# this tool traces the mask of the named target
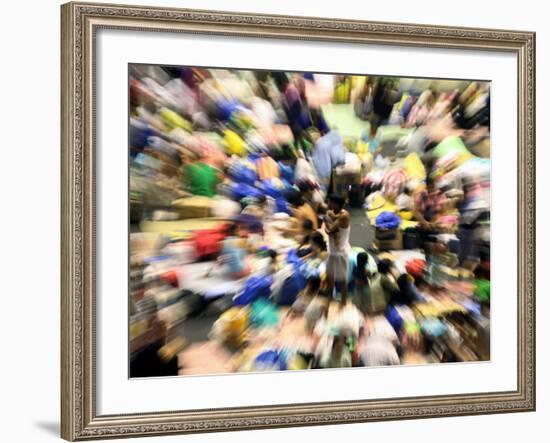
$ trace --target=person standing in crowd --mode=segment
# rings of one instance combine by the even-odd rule
[[[281,72],[274,72],[272,75],[276,85],[283,97],[282,103],[288,122],[296,143],[300,144],[305,136],[304,131],[306,128],[310,126],[310,122],[306,107],[299,89],[294,82],[290,81],[287,75]]]
[[[380,77],[378,80],[374,88],[373,101],[373,108],[372,110],[374,115],[370,117],[378,124],[382,125],[386,124],[395,103],[399,102],[400,96],[398,88],[399,78]]]
[[[326,292],[330,301],[334,289],[335,283],[338,283],[341,294],[341,306],[345,306],[347,302],[348,258],[349,248],[350,250],[349,240],[351,228],[350,221],[350,215],[348,211],[344,209],[344,198],[332,194],[329,198],[329,207],[325,219],[325,230],[328,235],[329,240],[328,245],[328,257],[326,265],[326,273],[327,283]]]
[[[321,188],[325,193],[329,190],[332,171],[338,165],[344,164],[345,160],[345,149],[342,137],[337,130],[333,130],[319,138],[319,133],[315,131],[311,131],[315,144],[312,156],[312,162],[317,174]]]

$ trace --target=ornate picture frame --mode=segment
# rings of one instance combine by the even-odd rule
[[[62,437],[70,441],[103,438],[205,432],[420,418],[531,411],[535,410],[535,33],[528,32],[298,17],[83,3],[69,3],[61,6],[62,28],[62,115],[61,236],[62,240],[61,367],[61,382]],[[518,250],[517,387],[516,391],[320,403],[129,414],[101,416],[96,413],[95,328],[96,205],[95,188],[95,34],[98,29],[112,29],[154,32],[170,32],[310,40],[325,42],[349,42],[439,48],[502,51],[516,54],[518,62]]]

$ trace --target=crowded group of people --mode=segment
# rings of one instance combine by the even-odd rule
[[[333,368],[489,360],[490,319],[490,92],[489,83],[385,77],[132,65],[130,71],[130,340],[130,376],[145,376],[298,369]],[[196,331],[208,325],[208,333],[202,336]]]

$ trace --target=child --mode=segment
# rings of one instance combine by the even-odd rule
[[[299,293],[289,312],[292,314],[303,315],[312,301],[318,294],[320,289],[321,283],[320,277],[313,276],[308,279],[307,284],[304,290]]]
[[[339,333],[333,337],[331,352],[326,352],[321,356],[320,363],[320,368],[337,368],[352,367],[352,355],[345,343],[347,342],[345,335]]]
[[[325,219],[325,231],[329,237],[328,256],[326,266],[326,274],[327,282],[326,293],[329,298],[332,298],[333,289],[338,283],[341,294],[341,299],[340,303],[342,307],[346,305],[347,300],[348,268],[348,252],[350,248],[349,239],[351,229],[349,212],[344,209],[344,198],[337,195],[333,195],[329,197],[329,210]]]
[[[271,249],[267,250],[267,254],[270,259],[270,263],[268,267],[268,274],[270,275],[274,274],[279,271],[278,254],[275,250]]]
[[[246,246],[238,232],[238,228],[237,224],[231,224],[227,231],[228,236],[224,239],[222,253],[219,260],[228,266],[230,274],[233,278],[238,279],[248,276],[251,271],[246,259],[247,253]]]
[[[307,254],[301,257],[305,260],[316,260],[320,263],[322,261],[326,259],[327,253],[327,248],[325,240],[322,234],[316,231],[311,234],[310,241],[310,245],[311,251]]]
[[[307,291],[303,298],[304,302],[310,301],[304,311],[305,326],[305,330],[312,333],[317,323],[326,313],[326,300],[320,295],[321,281],[319,277],[311,277],[308,281]]]
[[[378,123],[373,119],[371,119],[369,129],[366,133],[363,134],[362,139],[363,143],[368,143],[368,149],[370,153],[374,156],[382,152],[382,144],[380,136],[378,129],[379,129]]]
[[[372,282],[370,288],[370,301],[367,306],[367,312],[370,314],[377,314],[385,311],[388,303],[395,295],[394,294],[400,290],[392,273],[393,263],[390,259],[382,259],[378,265],[378,271],[372,279]]]
[[[357,255],[357,263],[353,270],[354,286],[353,301],[357,308],[365,315],[368,311],[367,306],[369,306],[371,294],[370,293],[370,274],[367,269],[368,259],[367,253],[363,252]]]

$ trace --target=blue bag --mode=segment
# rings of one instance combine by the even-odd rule
[[[231,196],[234,200],[239,201],[246,197],[251,197],[259,199],[263,194],[262,192],[253,186],[245,183],[232,183],[230,190]]]
[[[291,183],[294,181],[294,168],[280,161],[279,160],[278,165],[280,169],[281,179],[287,181]]]
[[[256,171],[240,163],[236,163],[229,169],[229,174],[233,181],[237,183],[242,183],[250,185],[254,185],[255,182],[258,178]]]
[[[238,294],[234,300],[234,304],[238,306],[242,306],[250,304],[256,300],[262,298],[268,298],[271,294],[272,276],[259,275],[261,276],[251,276],[246,282],[243,290]]]
[[[283,284],[281,289],[279,298],[277,301],[278,305],[285,306],[291,306],[295,301],[298,295],[305,287],[302,282],[298,275],[296,273],[286,279]]]
[[[149,137],[158,135],[158,132],[145,123],[140,120],[136,119],[131,119],[130,124],[129,136],[130,140],[130,145],[133,150],[142,149],[146,147],[148,143],[147,141]]]
[[[282,352],[275,350],[270,350],[263,352],[256,357],[253,364],[255,370],[259,371],[286,370],[287,368],[287,364],[285,356]]]
[[[275,200],[276,208],[276,212],[280,212],[290,214],[289,207],[288,209],[288,205],[285,199],[281,197],[282,198],[278,198]]]
[[[217,115],[218,119],[222,121],[226,121],[230,119],[232,115],[237,109],[239,105],[238,101],[234,100],[222,100],[217,103]]]
[[[403,324],[403,320],[401,316],[397,310],[393,305],[388,305],[386,311],[386,317],[388,321],[391,325],[397,334],[399,334]]]
[[[304,265],[303,260],[299,258],[295,249],[291,249],[287,255],[287,263],[292,264],[294,268],[294,273],[289,277],[283,283],[278,301],[278,305],[292,305],[298,295],[307,285],[307,279],[302,269]]]
[[[281,198],[283,194],[282,193],[281,189],[274,185],[272,180],[271,179],[267,179],[262,181],[262,187],[264,192],[266,196],[269,196],[275,199]]]

